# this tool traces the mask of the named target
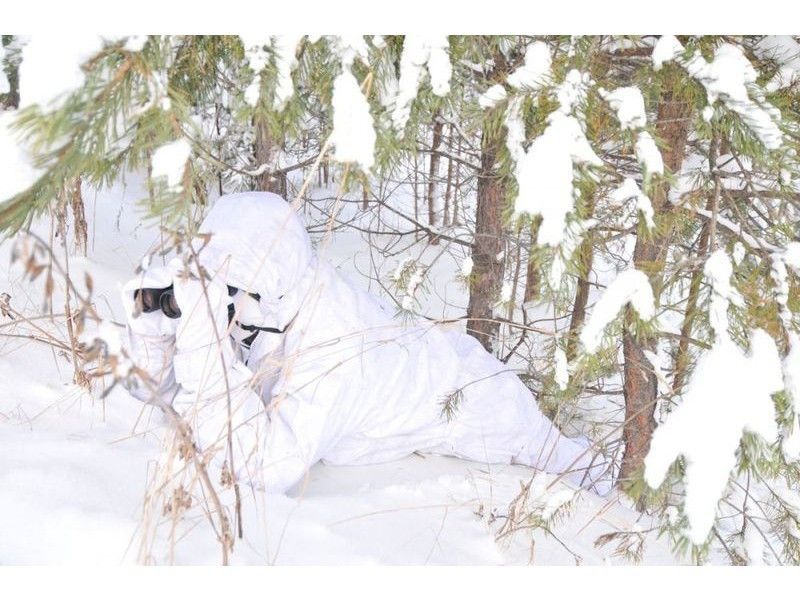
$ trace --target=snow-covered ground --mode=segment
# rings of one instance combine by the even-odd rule
[[[545,493],[543,489],[552,478],[523,467],[486,465],[441,457],[416,455],[397,462],[365,467],[314,466],[304,487],[292,497],[269,496],[247,489],[243,490],[243,540],[237,540],[231,560],[234,564],[561,564],[596,564],[624,562],[615,552],[616,542],[595,548],[595,540],[602,534],[627,531],[646,538],[643,563],[674,564],[667,541],[647,532],[653,525],[614,495],[604,499],[583,491],[575,498],[566,484],[559,482]],[[148,531],[143,502],[168,429],[162,416],[116,388],[102,400],[98,383],[92,396],[73,383],[69,354],[29,339],[13,337],[22,330],[4,318],[0,322],[0,564],[113,564],[142,562],[189,564],[219,564],[219,543],[198,506],[188,511],[172,536],[170,527],[160,527],[156,536],[143,543],[143,532]],[[89,259],[72,258],[73,274],[83,269],[92,272],[97,308],[103,316],[122,321],[117,288],[159,234],[140,223],[135,201],[143,196],[141,189],[133,184],[102,193],[85,192],[90,229]],[[11,293],[11,306],[27,315],[41,314],[41,282],[25,283],[19,266],[9,267],[11,242],[0,245],[0,292]],[[522,527],[506,535],[509,516],[554,510],[567,500],[571,504],[551,533]],[[355,243],[349,234],[334,237],[326,255],[368,285],[351,256]],[[443,313],[459,284],[448,274],[425,298],[427,314]],[[511,507],[521,488],[535,477],[527,503]],[[49,223],[41,223],[41,231],[48,236]],[[50,330],[55,326],[46,320],[40,325]]]

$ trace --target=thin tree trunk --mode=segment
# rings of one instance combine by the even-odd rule
[[[538,236],[538,232],[541,221],[541,217],[537,217],[531,222],[530,229],[530,242],[528,260],[526,272],[526,280],[523,304],[526,304],[539,298],[539,288],[541,280],[541,266],[534,254],[535,242]]]
[[[19,106],[19,87],[18,64],[17,59],[13,60],[7,60],[7,64],[5,70],[6,77],[9,84],[9,91],[5,94],[0,95],[0,108],[9,109],[17,109]],[[2,35],[2,43],[3,47],[8,48],[13,42],[13,35]]]
[[[591,271],[593,262],[593,244],[592,235],[589,231],[579,247],[580,268],[567,340],[566,355],[568,360],[572,361],[577,354],[579,332],[585,320],[590,288],[589,275]]]
[[[443,214],[443,225],[446,226],[450,225],[451,221],[450,214],[451,206],[453,169],[454,161],[448,157],[446,181],[445,188]],[[453,151],[452,144],[452,125],[449,126],[449,133],[448,154],[452,155]]]
[[[415,153],[414,160],[413,187],[414,213],[414,218],[415,222],[419,223],[419,182],[418,161]],[[418,234],[415,233],[415,239],[418,239]]]
[[[697,310],[700,289],[703,276],[703,267],[696,267],[692,274],[685,312],[680,334],[680,338],[675,361],[675,373],[673,379],[672,389],[674,394],[680,394],[685,383],[689,362],[689,343]],[[704,257],[708,253],[712,220],[706,220],[702,226],[698,246],[698,257]],[[713,207],[713,198],[709,198],[705,209],[710,211]]]
[[[286,198],[286,175],[282,173],[275,174],[275,168],[278,154],[280,150],[280,145],[270,132],[267,124],[261,119],[257,119],[255,125],[256,132],[254,146],[255,161],[258,166],[267,165],[261,174],[257,176],[255,182],[256,190],[272,192]]]
[[[626,307],[623,337],[625,420],[623,428],[623,438],[625,445],[620,474],[621,481],[631,481],[640,470],[649,449],[656,422],[654,416],[657,397],[657,379],[652,367],[646,358],[645,351],[656,352],[657,334],[642,334],[634,336],[635,317],[631,307]],[[664,218],[672,209],[668,201],[669,185],[665,180],[655,188],[651,198],[658,228],[650,237],[638,236],[635,244],[633,259],[635,267],[648,275],[657,302],[660,297],[662,273],[670,243],[671,231],[669,220]],[[657,112],[656,129],[657,137],[663,141],[664,149],[662,153],[665,166],[675,174],[679,171],[684,158],[690,112],[690,104],[675,93],[673,82],[666,81],[662,92]]]
[[[459,206],[459,197],[461,185],[461,166],[456,163],[455,166],[455,178],[453,191],[452,214],[450,223],[455,226],[461,225]],[[462,140],[459,135],[456,155],[460,157],[462,150]]]
[[[88,226],[85,215],[85,207],[82,195],[81,186],[81,178],[77,176],[70,184],[67,192],[69,204],[73,215],[73,220],[76,251],[81,251],[84,256],[87,256],[88,244]]]
[[[433,230],[436,226],[436,193],[438,185],[438,170],[440,159],[439,148],[441,144],[442,132],[443,125],[438,112],[434,116],[433,132],[429,168],[429,173],[427,189],[428,221],[429,227]],[[429,242],[432,244],[438,244],[439,238],[431,231],[429,234]]]
[[[497,300],[504,270],[503,247],[503,203],[505,196],[504,183],[496,167],[498,142],[484,132],[481,147],[481,171],[478,178],[475,235],[472,250],[473,269],[469,281],[469,301],[467,311],[467,332],[475,337],[489,352],[493,352],[493,345],[499,330],[499,324],[493,317],[493,309]]]

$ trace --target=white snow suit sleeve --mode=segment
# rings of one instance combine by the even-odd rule
[[[263,402],[251,387],[252,374],[235,354],[229,334],[227,287],[219,276],[204,280],[190,273],[177,275],[173,280],[176,300],[181,312],[175,340],[174,370],[179,389],[172,405],[192,427],[201,450],[209,456],[217,467],[232,460],[236,478],[246,475],[248,481],[254,477],[261,455],[259,447],[263,442],[265,423]]]
[[[172,285],[173,270],[168,267],[158,267],[148,269],[138,276],[128,281],[121,289],[122,304],[126,315],[129,342],[128,351],[132,362],[148,376],[147,381],[143,381],[139,378],[133,378],[126,381],[126,386],[132,396],[144,402],[169,401],[176,388],[173,367],[173,357],[177,320],[167,318],[161,310],[148,313],[142,312],[135,299],[136,290],[144,288],[165,288]]]

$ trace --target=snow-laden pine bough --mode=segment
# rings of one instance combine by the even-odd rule
[[[468,334],[436,324],[402,324],[380,300],[349,283],[334,267],[317,257],[301,220],[285,200],[270,193],[245,193],[220,197],[208,214],[187,251],[164,267],[150,268],[123,286],[123,297],[129,324],[130,356],[152,379],[146,385],[129,382],[130,392],[142,402],[169,403],[192,428],[199,448],[212,464],[243,484],[285,493],[303,480],[312,464],[358,465],[394,460],[416,452],[450,455],[484,463],[522,464],[566,476],[574,482],[604,494],[611,488],[607,465],[584,438],[567,438],[538,408],[532,394],[519,378]]]

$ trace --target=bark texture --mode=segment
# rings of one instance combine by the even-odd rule
[[[629,306],[626,310],[623,338],[625,421],[623,429],[623,439],[625,446],[620,474],[621,482],[631,481],[641,469],[649,449],[656,422],[654,416],[657,398],[657,380],[649,361],[645,358],[644,351],[656,351],[657,335],[653,334],[634,336],[635,316]],[[633,255],[634,266],[648,275],[657,303],[662,285],[663,269],[670,243],[671,234],[670,219],[666,218],[672,209],[668,199],[670,187],[666,181],[661,181],[654,189],[651,197],[657,226],[652,236],[638,236]],[[666,169],[674,173],[680,170],[684,157],[691,111],[691,105],[675,92],[676,87],[669,77],[665,82],[660,96],[655,127],[657,136],[662,142],[662,155]]]
[[[481,148],[481,171],[478,177],[475,234],[472,250],[473,269],[470,276],[467,330],[491,353],[499,330],[499,323],[493,319],[493,310],[498,298],[504,270],[504,262],[502,252],[504,248],[503,231],[503,204],[505,196],[504,184],[496,166],[498,142],[484,133]]]

